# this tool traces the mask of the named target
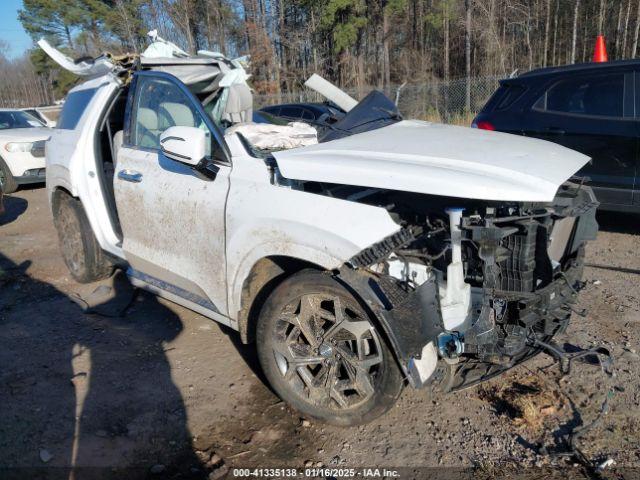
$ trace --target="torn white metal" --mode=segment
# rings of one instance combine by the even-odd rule
[[[104,75],[114,70],[116,66],[111,59],[105,56],[98,57],[92,62],[83,61],[76,63],[71,59],[52,46],[44,39],[40,39],[37,43],[54,61],[67,70],[79,76],[87,76],[91,77]]]

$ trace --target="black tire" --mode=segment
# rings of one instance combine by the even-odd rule
[[[80,201],[66,193],[56,192],[53,203],[53,219],[58,235],[61,252],[65,263],[73,278],[80,283],[87,283],[109,277],[113,271],[114,266],[104,253],[95,237]]]
[[[281,398],[304,416],[339,426],[350,426],[366,423],[381,415],[393,406],[403,389],[403,378],[396,362],[384,339],[358,301],[347,289],[326,273],[312,270],[305,270],[288,278],[272,292],[260,312],[256,333],[258,357],[264,372],[272,387]],[[315,337],[313,343],[307,339]]]
[[[0,156],[0,182],[3,192],[7,194],[15,192],[18,188],[18,184],[4,160]]]

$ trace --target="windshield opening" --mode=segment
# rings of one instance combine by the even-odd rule
[[[44,124],[34,117],[23,111],[0,111],[0,130],[20,128],[31,128],[44,126]]]

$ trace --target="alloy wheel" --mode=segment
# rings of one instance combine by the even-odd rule
[[[380,338],[371,323],[358,307],[346,303],[343,298],[320,294],[306,294],[286,306],[279,315],[273,334],[273,351],[279,372],[297,395],[314,405],[337,410],[347,410],[358,406],[367,401],[374,395],[384,365]]]

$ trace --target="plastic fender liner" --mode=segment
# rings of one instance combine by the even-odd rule
[[[421,285],[416,289],[408,292],[399,287],[394,280],[388,277],[375,275],[360,269],[354,269],[344,265],[334,277],[355,295],[362,299],[376,318],[387,337],[404,373],[413,387],[418,388],[423,387],[427,383],[420,383],[410,366],[412,358],[419,359],[424,346],[430,342],[437,342],[437,337],[444,329],[440,312],[438,296],[438,287],[435,279],[431,279]]]
[[[595,240],[598,230],[598,224],[596,218],[596,212],[597,208],[600,204],[591,188],[582,184],[578,185],[567,182],[559,192],[554,201],[554,208],[557,215],[564,217],[572,217],[577,219],[577,224],[569,241],[567,253],[571,254],[576,252],[585,241]]]

